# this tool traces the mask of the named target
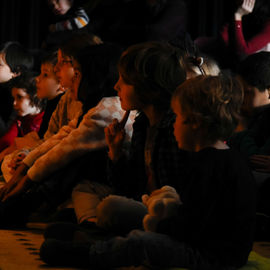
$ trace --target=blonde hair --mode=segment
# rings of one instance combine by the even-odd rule
[[[185,59],[185,65],[187,73],[189,78],[194,77],[200,75],[210,75],[215,76],[219,75],[220,71],[220,69],[217,62],[212,58],[208,56],[201,57],[203,56],[195,57],[187,56]]]

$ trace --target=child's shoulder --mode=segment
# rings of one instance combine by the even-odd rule
[[[197,153],[197,158],[202,161],[211,163],[215,166],[221,166],[223,167],[225,165],[231,168],[236,168],[240,166],[243,167],[241,166],[247,167],[247,161],[246,157],[237,150],[233,148],[222,149],[218,149],[211,147],[209,147],[202,150]]]

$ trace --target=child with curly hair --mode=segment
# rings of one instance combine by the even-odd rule
[[[38,98],[35,80],[35,76],[31,73],[27,73],[13,79],[11,83],[11,88],[12,96],[14,100],[13,104],[18,116],[10,127],[8,131],[0,139],[0,151],[1,151],[12,144],[16,137],[21,137],[32,131],[39,131],[42,121],[44,112],[45,104],[44,100]]]
[[[186,168],[176,189],[180,199],[174,202],[179,206],[176,215],[165,215],[160,218],[156,231],[133,230],[126,236],[85,243],[63,241],[56,239],[46,239],[41,248],[40,256],[48,264],[96,267],[105,269],[116,267],[146,265],[155,269],[159,268],[180,267],[191,269],[234,269],[244,265],[252,248],[252,236],[255,217],[255,198],[254,179],[245,162],[239,153],[228,147],[224,142],[236,126],[243,96],[241,84],[234,79],[221,76],[199,76],[188,80],[178,87],[172,98],[172,108],[177,117],[174,126],[174,134],[179,148],[188,152],[190,156],[186,163]],[[159,191],[155,190],[150,196],[154,196]]]

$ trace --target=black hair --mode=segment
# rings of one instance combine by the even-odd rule
[[[270,52],[261,52],[254,54],[250,55],[240,62],[238,69],[238,74],[250,85],[257,88],[260,91],[265,91],[265,89],[270,87]]]
[[[262,30],[265,25],[266,22],[270,20],[270,1],[268,0],[256,0],[254,8],[252,12],[252,13],[242,17],[243,25],[243,31],[244,35],[248,40]]]
[[[43,55],[41,59],[41,64],[49,63],[53,65],[54,66],[56,65],[58,60],[58,56],[57,51],[50,51],[52,52],[47,52],[44,54]]]
[[[11,80],[9,86],[10,84],[11,89],[14,88],[20,88],[24,90],[29,96],[30,100],[30,105],[34,106],[42,110],[45,108],[46,102],[44,99],[40,99],[37,97],[36,78],[37,74],[33,72],[26,72],[21,75],[16,77]]]
[[[60,44],[59,48],[63,53],[65,55],[76,58],[76,55],[84,48],[88,46],[95,45],[96,45],[96,42],[94,40],[95,35],[92,34],[84,31],[79,31],[81,32],[77,32],[73,33],[71,37],[67,40]]]
[[[34,64],[34,59],[31,53],[26,49],[18,42],[9,41],[9,42],[4,43],[0,48],[0,52],[4,54],[5,60],[5,61],[10,68],[10,70],[14,73],[18,74],[22,74],[22,73],[32,69]]]
[[[186,78],[186,73],[185,69],[182,65],[183,51],[163,42],[146,42],[130,46],[121,56],[118,66],[119,72],[127,84],[135,86],[133,87],[139,99],[142,104],[152,104],[157,108],[163,110],[169,109],[170,105],[171,96],[179,84],[180,85]]]
[[[114,87],[118,77],[117,67],[117,63],[120,57],[122,50],[122,48],[117,45],[108,43],[98,45],[90,46],[83,49],[76,57],[77,60],[80,66],[80,70],[82,78],[80,84],[78,92],[78,98],[83,104],[83,111],[86,112],[91,108],[97,105],[100,100],[104,97],[115,96],[116,94]]]

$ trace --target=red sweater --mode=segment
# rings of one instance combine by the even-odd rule
[[[224,42],[227,46],[231,43],[233,39],[235,39],[235,43],[234,46],[237,54],[242,55],[247,55],[252,54],[261,50],[269,43],[270,43],[270,19],[265,25],[261,32],[254,36],[250,39],[246,40],[243,34],[242,23],[242,21],[234,21],[233,31],[232,34],[234,34],[234,38],[232,37],[230,35],[229,30],[229,26],[227,23],[224,27],[221,32],[221,36]]]
[[[13,123],[9,129],[7,133],[0,138],[0,151],[4,150],[7,147],[11,145],[14,141],[16,137],[22,137],[28,133],[32,131],[34,131],[38,132],[40,128],[40,126],[42,122],[44,112],[34,115],[28,115],[24,117],[18,117]]]

